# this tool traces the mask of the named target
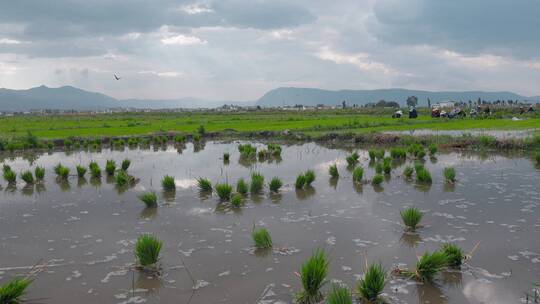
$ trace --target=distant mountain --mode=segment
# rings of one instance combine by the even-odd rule
[[[188,97],[179,99],[169,100],[134,99],[120,100],[118,107],[145,109],[144,108],[158,109],[181,108],[212,108],[219,107],[226,104],[229,105],[252,105],[253,102],[222,101],[214,101],[197,98]]]
[[[152,109],[179,108],[211,108],[221,106],[225,104],[246,105],[251,104],[248,102],[224,101],[215,101],[193,98],[184,98],[172,100],[163,100],[137,99],[119,100],[100,93],[91,92],[83,90],[70,86],[65,86],[57,88],[52,88],[44,86],[23,90],[0,89],[0,111],[6,111],[10,112],[49,109],[60,110],[103,110],[113,108],[129,108]]]
[[[310,88],[279,88],[269,91],[255,102],[221,101],[214,101],[189,97],[171,100],[133,99],[119,100],[100,93],[90,92],[70,86],[55,88],[41,86],[25,90],[0,89],[0,110],[9,112],[47,109],[62,110],[102,110],[114,108],[164,109],[169,108],[213,108],[228,104],[247,106],[252,105],[269,106],[293,105],[297,104],[310,105],[324,104],[329,105],[340,105],[344,100],[349,104],[364,104],[381,100],[395,101],[404,106],[408,96],[414,96],[418,97],[420,105],[426,105],[428,96],[433,103],[449,100],[460,101],[476,100],[480,98],[487,101],[502,100],[515,100],[540,102],[540,97],[526,97],[510,92],[485,92],[477,91],[455,92],[434,92],[414,90],[398,89],[363,90],[346,90],[334,91]]]
[[[315,105],[319,104],[332,105],[340,105],[342,101],[346,101],[348,105],[355,104],[362,105],[371,102],[376,102],[380,100],[393,101],[397,102],[402,105],[405,105],[408,96],[417,96],[420,105],[427,105],[427,98],[431,98],[432,104],[441,101],[446,101],[450,100],[467,102],[469,100],[475,101],[479,98],[488,101],[503,100],[540,101],[540,97],[526,97],[510,92],[488,92],[478,91],[434,92],[417,90],[397,89],[357,90],[343,90],[335,91],[312,88],[297,88],[290,87],[286,88],[278,88],[270,91],[257,100],[257,105],[264,106],[276,106],[302,104],[303,105]]]
[[[103,94],[85,91],[71,86],[66,86],[58,88],[50,88],[45,86],[41,86],[25,90],[20,90],[0,89],[0,111],[23,111],[33,109],[59,109],[66,110],[70,109],[85,110],[103,109],[116,106],[117,100]]]

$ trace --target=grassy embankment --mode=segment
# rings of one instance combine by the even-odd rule
[[[24,137],[28,131],[40,139],[62,139],[72,137],[92,137],[145,135],[162,132],[175,132],[194,133],[202,124],[207,132],[215,132],[232,131],[241,132],[278,131],[289,130],[315,136],[329,132],[342,132],[365,133],[377,131],[403,131],[416,129],[449,130],[487,129],[492,130],[519,130],[540,128],[540,117],[532,116],[520,121],[513,121],[509,118],[495,119],[446,119],[434,118],[424,115],[416,119],[393,119],[387,115],[376,115],[362,114],[350,111],[276,112],[262,111],[245,113],[143,113],[87,115],[33,116],[4,117],[0,119],[0,138],[9,139]]]

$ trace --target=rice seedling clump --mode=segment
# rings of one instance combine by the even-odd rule
[[[432,253],[424,253],[416,265],[416,269],[415,274],[417,278],[422,281],[432,281],[435,276],[441,271],[448,266],[448,258],[446,254],[442,251],[435,251]]]
[[[368,152],[370,160],[373,161],[375,161],[376,157],[376,150],[372,149],[371,148]]]
[[[404,176],[409,179],[411,178],[414,172],[414,171],[413,167],[409,166],[405,167],[405,168],[403,172]]]
[[[446,167],[445,169],[444,167],[443,173],[446,181],[452,183],[454,183],[456,180],[456,176],[455,169],[452,167]]]
[[[540,165],[540,152],[539,152],[535,154],[535,160],[537,165]]]
[[[78,177],[82,177],[81,178],[86,174],[87,170],[86,168],[79,165],[77,165],[76,168],[77,173]]]
[[[372,184],[377,186],[381,184],[383,182],[384,178],[381,174],[376,174],[373,178],[372,180]]]
[[[347,161],[349,167],[355,166],[358,162],[359,158],[359,156],[357,152],[353,152],[352,154],[346,157],[346,161]]]
[[[281,155],[282,149],[280,145],[276,144],[273,144],[271,143],[267,145],[268,152],[269,151],[273,157],[280,157]]]
[[[28,170],[21,173],[21,179],[27,184],[33,184],[34,182],[34,178],[32,172]]]
[[[45,168],[38,166],[37,166],[34,171],[35,176],[36,180],[43,180],[45,175]]]
[[[414,207],[409,207],[400,212],[401,217],[403,222],[405,226],[412,230],[415,230],[418,226],[423,216],[423,214],[418,208]]]
[[[301,265],[300,276],[303,289],[300,293],[297,294],[296,299],[297,303],[304,304],[314,304],[318,303],[323,299],[323,295],[321,289],[326,282],[326,277],[328,272],[329,260],[324,250],[317,249],[313,254],[306,262]]]
[[[138,261],[141,266],[150,266],[155,264],[159,261],[159,256],[163,243],[158,239],[154,236],[149,234],[144,234],[139,237],[135,245],[135,255]]]
[[[250,192],[253,193],[259,193],[263,190],[264,182],[264,176],[261,174],[257,172],[253,172],[255,173],[252,173],[251,178]]]
[[[132,178],[132,177],[127,174],[126,171],[122,170],[119,170],[115,177],[115,181],[117,186],[124,186],[131,182]]]
[[[364,171],[365,170],[361,167],[356,167],[358,168],[355,168],[352,175],[353,177],[353,181],[359,183],[361,182],[363,177]]]
[[[383,159],[385,155],[385,150],[383,149],[379,149],[381,150],[376,150],[376,158],[379,159]]]
[[[302,189],[304,186],[306,182],[306,178],[304,174],[302,173],[303,174],[299,174],[296,179],[295,184],[296,189]]]
[[[267,150],[263,149],[262,149],[258,151],[257,156],[258,154],[259,161],[262,161],[266,159],[270,154]]]
[[[305,179],[305,186],[311,186],[311,185],[316,178],[315,173],[313,170],[308,170],[304,173]]]
[[[94,178],[100,178],[101,176],[101,170],[99,166],[96,162],[92,161],[89,165],[90,171],[91,176]]]
[[[153,192],[146,192],[142,194],[137,197],[147,206],[145,207],[156,207],[157,205],[157,195]]]
[[[57,176],[58,174],[59,176],[60,170],[62,167],[62,165],[63,164],[59,163],[53,167],[53,170]]]
[[[186,136],[184,135],[177,135],[174,137],[174,141],[177,143],[184,143],[186,140]]]
[[[381,264],[372,264],[367,268],[365,273],[363,277],[359,282],[357,286],[357,290],[360,298],[371,303],[376,303],[380,300],[380,296],[383,291],[386,284],[387,275]]]
[[[67,179],[69,175],[70,171],[70,169],[66,167],[62,166],[60,166],[57,171],[58,176],[63,179]]]
[[[236,208],[238,208],[242,206],[243,201],[243,197],[240,193],[236,193],[232,196],[231,201],[231,205]]]
[[[215,189],[217,194],[220,199],[225,201],[230,199],[233,187],[227,183],[218,183],[217,185],[216,183]]]
[[[32,280],[27,278],[16,278],[0,286],[0,303],[5,304],[14,304],[22,302],[22,296],[24,295],[25,291],[32,282]]]
[[[252,235],[255,245],[256,248],[261,249],[265,249],[272,248],[273,245],[271,236],[266,228],[255,228],[252,233]]]
[[[424,165],[420,162],[419,161],[415,161],[414,165],[414,169],[417,174],[418,172],[419,171],[425,169]]]
[[[442,244],[441,251],[446,254],[448,262],[448,266],[457,267],[461,266],[464,259],[465,258],[465,254],[462,249],[458,246],[454,244],[448,243]]]
[[[391,158],[384,158],[383,161],[383,170],[385,174],[390,174],[392,169],[391,164]]]
[[[333,284],[332,288],[330,292],[327,297],[326,303],[329,304],[352,304],[352,297],[350,292],[348,288],[345,286],[337,284]]]
[[[14,172],[10,169],[8,170],[4,170],[3,175],[4,179],[10,184],[14,184],[16,181],[17,176],[16,176],[15,172]]]
[[[391,158],[396,159],[401,159],[406,158],[406,152],[403,148],[399,148],[395,147],[390,150],[390,154]]]
[[[417,144],[412,144],[408,147],[407,152],[413,157],[418,157],[419,155],[424,149],[421,145]]]
[[[375,166],[375,170],[376,174],[382,174],[383,170],[383,167],[381,163],[379,161]]]
[[[423,168],[416,172],[416,176],[417,182],[427,184],[432,183],[432,178],[430,173],[427,169]]]
[[[165,176],[164,176],[161,182],[163,190],[167,191],[171,191],[176,189],[176,187],[174,177],[167,175]]]
[[[226,153],[223,154],[223,160],[226,164],[227,163],[230,161],[230,154],[226,152]]]
[[[213,187],[210,180],[205,178],[198,178],[197,181],[197,185],[200,192],[211,192]]]
[[[428,148],[431,156],[435,155],[437,153],[438,149],[436,144],[433,143],[428,146]]]
[[[130,166],[131,162],[132,161],[128,159],[124,159],[121,164],[121,169],[125,171],[127,171]]]
[[[278,192],[281,187],[283,183],[282,182],[278,177],[273,177],[275,178],[272,178],[269,184],[270,191],[274,192]]]
[[[241,178],[237,181],[236,190],[237,192],[242,195],[246,195],[248,192],[248,185],[243,178]]]
[[[238,146],[238,149],[241,155],[241,157],[248,158],[253,158],[255,157],[257,152],[257,148],[249,144],[242,144]]]
[[[329,169],[329,173],[332,178],[336,178],[339,177],[339,173],[338,171],[337,164],[332,164],[334,165],[330,165]]]
[[[105,169],[107,173],[107,174],[111,176],[114,175],[116,168],[116,162],[113,160],[107,160]]]

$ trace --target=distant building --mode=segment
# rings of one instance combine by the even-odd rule
[[[445,108],[453,108],[455,104],[455,102],[453,101],[442,101],[435,104],[434,107]]]

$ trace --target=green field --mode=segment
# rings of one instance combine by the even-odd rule
[[[210,112],[160,113],[131,113],[86,115],[18,116],[0,118],[0,138],[11,139],[25,136],[29,132],[41,139],[61,139],[71,137],[125,136],[150,134],[169,131],[191,133],[196,132],[201,125],[209,132],[235,131],[240,133],[259,131],[280,131],[287,130],[312,135],[318,135],[330,132],[348,132],[361,133],[377,131],[400,131],[418,129],[445,130],[489,129],[494,130],[519,130],[540,128],[540,116],[529,116],[515,122],[507,115],[500,118],[480,119],[450,119],[432,118],[424,114],[415,119],[392,119],[388,113],[380,114],[371,114],[352,110],[334,111],[302,111],[296,112],[274,111],[261,111],[228,113]]]

